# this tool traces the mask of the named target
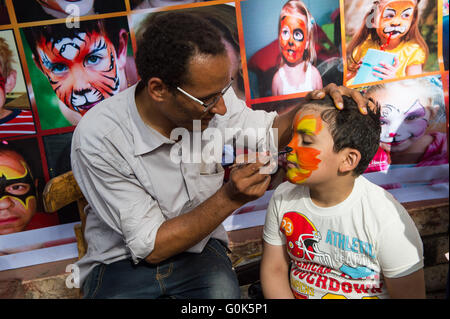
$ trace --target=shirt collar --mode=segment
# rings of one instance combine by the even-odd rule
[[[131,129],[134,142],[134,155],[138,156],[152,151],[164,144],[174,144],[175,142],[169,139],[161,134],[157,131],[146,124],[142,119],[138,112],[136,103],[135,102],[135,95],[137,84],[135,84],[129,97],[129,102],[131,122]]]

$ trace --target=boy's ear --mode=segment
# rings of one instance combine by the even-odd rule
[[[119,46],[116,53],[117,57],[117,64],[119,68],[124,68],[126,64],[127,60],[128,37],[128,33],[125,29],[121,29],[119,33]]]
[[[339,172],[341,173],[345,173],[353,171],[358,165],[361,159],[361,154],[358,150],[351,148],[346,148],[342,150],[341,151],[341,161],[339,167]]]
[[[169,94],[169,90],[167,86],[161,79],[156,77],[153,77],[148,80],[147,87],[147,91],[150,97],[154,100],[158,102],[163,102],[167,97],[168,92]]]

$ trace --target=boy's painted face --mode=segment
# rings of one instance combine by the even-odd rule
[[[17,153],[8,151],[0,154],[0,235],[23,231],[26,227],[36,211],[36,195],[32,177],[23,159]]]
[[[323,152],[320,146],[324,146],[320,143],[327,133],[323,128],[323,122],[319,113],[311,110],[304,112],[301,109],[296,115],[294,122],[294,134],[292,139],[288,146],[292,148],[293,150],[286,158],[288,162],[287,169],[287,177],[290,182],[296,184],[304,183],[319,167],[319,165],[322,161],[318,156]]]
[[[59,99],[67,106],[71,109],[83,114],[100,101],[119,92],[120,85],[118,68],[116,64],[117,57],[115,48],[109,39],[105,36],[96,32],[79,32],[75,38],[64,38],[58,41],[47,41],[42,37],[37,43],[37,48],[39,63],[41,69],[48,79]]]
[[[42,5],[41,6],[49,8],[64,13],[71,14],[70,10],[66,11],[67,6],[71,4],[75,5],[79,8],[79,12],[80,16],[83,16],[87,14],[93,9],[94,1],[95,0],[37,0],[37,2]]]
[[[378,26],[376,30],[379,37],[383,40],[399,38],[403,37],[409,30],[411,26],[413,18],[415,7],[415,2],[408,0],[403,0],[399,1],[390,1],[383,7],[379,9],[381,14],[379,19]]]
[[[295,16],[286,16],[281,20],[280,25],[279,42],[282,54],[285,60],[290,64],[295,64],[302,61],[308,37],[306,22],[306,17],[302,15],[301,17]]]
[[[431,115],[430,109],[426,108],[417,95],[413,94],[402,94],[390,92],[388,89],[372,94],[375,100],[379,101],[381,108],[381,117],[380,119],[382,127],[380,141],[383,148],[388,151],[395,152],[399,152],[404,151],[411,147],[415,142],[425,134]]]

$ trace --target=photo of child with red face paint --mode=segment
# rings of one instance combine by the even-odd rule
[[[421,2],[426,2],[426,0],[380,0],[373,2],[372,6],[368,7],[361,26],[352,37],[347,46],[347,75],[346,80],[347,85],[363,83],[414,75],[423,73],[429,54],[429,48],[421,33],[419,25],[421,19],[419,7]],[[355,81],[355,77],[360,69],[366,70],[360,67],[364,64],[369,66],[366,77],[370,80]],[[346,2],[353,2],[358,0],[346,0]],[[351,18],[346,15],[346,21]],[[431,21],[437,21],[437,16]],[[437,0],[428,0],[433,3]]]
[[[33,134],[36,132],[32,113],[31,111],[27,94],[21,71],[20,69],[14,70],[21,67],[17,62],[18,57],[16,48],[9,47],[15,44],[12,32],[11,30],[0,31],[0,138],[10,137],[20,135]],[[23,89],[23,92],[16,92],[16,88],[20,91]],[[21,85],[17,85],[20,80]],[[11,93],[11,96],[6,96]]]
[[[272,95],[282,95],[310,91],[322,88],[322,80],[319,72],[314,66],[316,55],[314,37],[314,23],[310,13],[303,2],[298,0],[290,0],[282,8],[279,19],[279,43],[282,59],[279,67],[272,80]]]
[[[65,24],[59,24],[26,28],[22,29],[24,36],[24,45],[41,125],[42,129],[48,129],[76,125],[84,114],[98,103],[105,99],[118,93],[138,81],[133,57],[128,55],[128,25],[125,17],[107,19],[80,21],[80,28],[67,28]]]

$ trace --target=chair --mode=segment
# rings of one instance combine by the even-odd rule
[[[84,232],[86,219],[86,215],[84,212],[84,207],[88,204],[78,185],[73,175],[72,171],[70,171],[53,178],[46,184],[43,193],[43,201],[45,212],[55,212],[63,207],[77,201],[78,212],[80,216],[81,224],[75,224],[74,229],[77,241],[78,255],[78,259],[80,259],[86,254],[87,246],[84,236]]]

